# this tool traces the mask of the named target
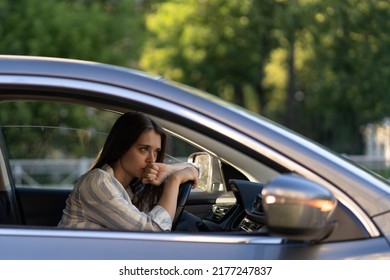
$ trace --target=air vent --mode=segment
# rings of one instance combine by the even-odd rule
[[[225,216],[225,215],[229,210],[232,206],[233,205],[213,205],[212,213],[211,213],[210,217],[207,218],[214,221],[219,221],[221,218]]]

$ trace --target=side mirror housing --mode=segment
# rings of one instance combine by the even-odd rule
[[[262,207],[265,214],[266,222],[270,234],[281,236],[288,239],[317,241],[322,239],[329,235],[333,229],[335,224],[332,220],[332,216],[337,205],[337,201],[331,192],[318,184],[299,176],[289,174],[279,176],[267,183],[262,190],[261,195],[262,203]]]

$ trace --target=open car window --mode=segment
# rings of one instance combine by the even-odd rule
[[[74,105],[59,103],[27,102],[8,102],[0,104],[1,112],[0,122],[2,135],[4,140],[12,173],[16,188],[26,187],[33,188],[72,188],[75,180],[86,172],[97,155],[103,144],[111,126],[117,117],[115,113],[78,105]]]
[[[59,103],[33,102],[9,102],[0,104],[0,123],[1,131],[16,188],[47,188],[72,189],[75,181],[89,169],[101,149],[110,130],[115,121],[120,115],[117,113],[80,105]],[[188,160],[188,156],[201,150],[173,134],[167,133],[167,147],[165,159],[167,163],[183,162]],[[223,182],[221,174],[214,174],[214,188],[201,183],[196,191],[224,191],[226,188]]]
[[[14,200],[8,214],[9,218],[0,223],[23,224],[29,226],[56,226],[61,218],[66,200],[78,179],[90,169],[104,144],[108,133],[121,113],[75,104],[48,102],[12,101],[0,103],[0,139],[2,146],[2,159],[4,163],[3,174],[7,174],[7,181],[0,188],[0,192],[5,186],[4,193],[5,199],[10,201]],[[165,161],[167,164],[190,161],[192,155],[202,152],[198,147],[178,135],[167,130],[167,143]],[[226,185],[221,172],[208,173],[205,169],[203,173],[208,180],[200,180],[197,188],[191,191],[196,193],[196,200],[209,201],[211,192],[212,199],[227,191]],[[209,215],[211,205],[203,205],[200,210],[198,206],[192,210],[202,217]],[[220,160],[210,155],[213,160],[214,164],[218,164]],[[18,213],[14,219],[10,216],[14,213]],[[219,166],[216,170],[221,170]]]

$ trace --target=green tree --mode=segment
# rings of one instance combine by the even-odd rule
[[[304,133],[337,150],[349,154],[362,152],[362,138],[360,132],[360,127],[372,121],[379,120],[388,115],[390,108],[390,96],[388,92],[390,87],[390,37],[387,31],[390,27],[390,2],[371,0],[362,1],[354,0],[336,1],[329,0],[325,1],[314,1],[307,7],[312,15],[310,23],[306,22],[305,44],[309,46],[312,54],[306,57],[305,67],[299,70],[300,89],[305,93],[305,99],[300,108],[304,114],[299,126]]]
[[[278,45],[278,51],[282,50],[284,53],[284,70],[286,73],[286,79],[281,83],[284,83],[284,100],[282,108],[283,116],[279,121],[283,122],[288,128],[296,129],[296,122],[300,120],[296,120],[297,95],[299,84],[299,80],[297,76],[297,69],[299,63],[297,61],[301,60],[306,50],[302,46],[301,42],[304,35],[306,22],[310,16],[307,12],[307,4],[309,0],[294,0],[286,1],[280,0],[278,3],[275,15],[275,20],[276,24],[274,32],[279,44]]]
[[[250,107],[251,109],[264,111],[269,98],[269,91],[264,85],[264,67],[268,61],[270,53],[276,43],[272,34],[273,27],[274,1],[226,0],[192,0],[188,1],[170,1],[157,5],[154,12],[147,17],[147,27],[153,36],[148,40],[142,55],[140,64],[142,68],[197,87],[213,93],[241,105]]]
[[[47,0],[43,1],[37,0],[3,0],[0,4],[0,53],[5,54],[32,55],[71,58],[90,60],[115,64],[135,66],[143,39],[143,18],[131,0],[113,1],[81,1]]]

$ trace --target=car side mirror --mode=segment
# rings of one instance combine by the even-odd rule
[[[335,224],[332,220],[333,213],[337,205],[337,201],[331,192],[318,184],[296,175],[289,174],[279,176],[267,183],[263,188],[261,194],[263,210],[265,214],[266,222],[270,234],[281,236],[289,239],[317,241],[322,239],[329,235],[334,228]]]

